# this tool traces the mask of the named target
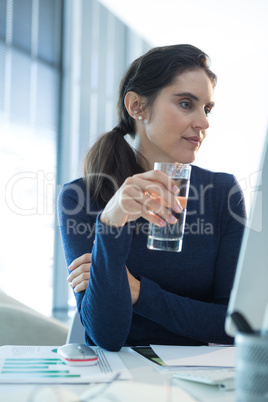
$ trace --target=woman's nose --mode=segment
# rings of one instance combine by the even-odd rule
[[[202,129],[200,130],[205,130],[209,128],[209,120],[207,115],[204,110],[202,111],[200,111],[196,116],[194,122],[194,127],[197,128]]]

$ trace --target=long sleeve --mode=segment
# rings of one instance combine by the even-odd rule
[[[213,187],[219,188],[219,193],[214,194],[211,200],[207,199],[207,211],[214,210],[218,219],[213,218],[214,226],[207,226],[208,233],[202,232],[201,237],[210,237],[209,232],[213,230],[213,239],[207,242],[203,242],[203,249],[196,244],[200,241],[200,233],[190,238],[186,236],[183,246],[189,262],[182,258],[180,262],[186,265],[186,269],[191,270],[192,266],[197,263],[199,272],[191,276],[193,282],[200,281],[200,288],[205,287],[206,277],[213,273],[211,295],[207,289],[207,297],[197,297],[197,293],[190,298],[190,287],[187,295],[182,295],[166,289],[150,279],[141,276],[141,289],[138,301],[132,308],[135,313],[165,327],[169,331],[183,337],[206,343],[210,342],[228,344],[233,343],[233,339],[226,334],[224,328],[227,307],[236,267],[243,233],[243,221],[245,217],[245,208],[241,189],[233,177],[229,176],[228,187],[224,186],[224,192],[227,196],[223,198],[220,189],[220,185],[222,177],[218,175],[219,183],[214,183]],[[204,212],[203,217],[204,224],[209,214]],[[221,205],[219,209],[215,208],[218,203],[215,197],[219,199]],[[211,271],[211,256],[214,267]],[[183,269],[180,276],[183,281]],[[192,257],[189,253],[192,248]],[[193,225],[194,220],[190,221]],[[185,286],[188,286],[185,280]]]
[[[229,344],[233,343],[232,339],[225,334],[223,326],[226,314],[226,305],[200,301],[185,297],[180,296],[164,290],[157,284],[143,277],[141,283],[141,292],[140,297],[137,303],[134,307],[134,312],[160,324],[171,332],[177,334],[182,337],[192,339],[201,343],[212,343]]]
[[[119,350],[125,343],[129,332],[132,318],[132,304],[125,264],[131,244],[132,234],[128,233],[129,225],[121,229],[109,228],[102,224],[97,219],[95,241],[92,252],[92,260],[90,274],[89,284],[84,295],[81,305],[80,316],[89,337],[94,343],[108,350]],[[117,233],[105,233],[110,229]]]
[[[108,350],[118,350],[125,345],[167,344],[190,345],[213,343],[233,343],[232,339],[225,334],[224,327],[225,316],[236,267],[243,231],[243,220],[245,216],[245,208],[241,189],[232,175],[210,172],[193,166],[184,239],[182,252],[178,253],[156,251],[147,249],[148,222],[140,218],[136,222],[117,229],[103,225],[98,218],[99,211],[84,183],[81,179],[71,183],[64,187],[59,198],[59,217],[66,260],[68,265],[76,258],[86,253],[92,253],[89,284],[87,290],[75,295],[80,318],[85,328],[85,335],[87,344],[96,344]],[[126,266],[133,276],[139,279],[141,283],[140,297],[133,307],[127,277]]]
[[[125,265],[131,244],[133,228],[129,224],[122,228],[111,228],[102,224],[98,218],[96,207],[93,203],[87,203],[85,188],[82,181],[77,181],[64,187],[59,198],[59,217],[66,260],[68,265],[76,258],[85,253],[92,253],[89,284],[87,290],[75,295],[81,321],[85,328],[86,342],[96,344],[108,350],[119,350],[125,342],[129,332],[132,316],[132,303]]]

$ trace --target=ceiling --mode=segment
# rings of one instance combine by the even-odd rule
[[[241,35],[250,35],[252,30],[259,32],[267,31],[268,5],[267,0],[194,0],[98,0],[103,4],[134,30],[140,34],[153,45],[164,45],[176,43],[191,43],[197,45],[201,42],[207,41],[208,43],[218,41],[218,45],[224,41],[226,36],[235,38]]]

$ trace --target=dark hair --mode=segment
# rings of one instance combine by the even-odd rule
[[[207,55],[199,49],[191,45],[185,44],[176,45],[153,48],[133,62],[124,76],[121,82],[117,107],[118,123],[111,131],[102,135],[96,142],[87,154],[84,163],[84,173],[86,180],[90,187],[92,194],[97,201],[100,208],[103,208],[114,194],[118,187],[122,185],[126,178],[135,174],[145,172],[141,164],[142,156],[135,150],[131,147],[124,137],[127,133],[135,138],[135,125],[134,120],[129,114],[125,106],[124,101],[126,95],[130,90],[145,98],[146,103],[143,108],[151,108],[160,91],[174,82],[178,75],[190,70],[203,69],[214,87],[216,84],[216,76],[209,68],[209,60]]]

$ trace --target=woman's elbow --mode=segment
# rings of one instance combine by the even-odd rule
[[[125,342],[121,340],[115,339],[111,339],[111,338],[107,336],[101,337],[103,336],[99,337],[94,337],[94,344],[99,347],[108,351],[114,352],[118,352],[123,347]]]

